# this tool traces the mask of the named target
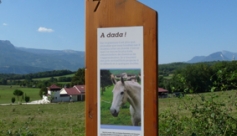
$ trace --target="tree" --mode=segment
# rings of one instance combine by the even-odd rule
[[[233,61],[231,62],[220,62],[212,66],[212,68],[215,73],[211,78],[215,87],[215,90],[227,90],[236,89],[237,87],[237,72],[236,68],[237,64],[237,61]]]
[[[26,103],[30,101],[30,97],[25,94],[25,97],[24,98]]]
[[[85,83],[85,69],[83,68],[82,68],[78,69],[78,70],[72,79],[71,84],[71,86],[76,85],[81,85],[79,84],[84,85]]]
[[[48,91],[46,87],[41,87],[40,91],[39,92],[40,97],[42,98],[43,95],[47,95],[48,92],[46,91]]]
[[[100,85],[102,90],[101,94],[103,95],[104,90],[105,92],[105,87],[111,85],[112,85],[111,78],[111,74],[109,70],[101,70],[100,73]]]
[[[164,88],[165,88],[164,85],[164,79],[163,75],[159,75],[158,78],[158,83],[159,87]]]
[[[15,101],[15,97],[12,97],[11,102],[14,103]]]
[[[14,94],[17,98],[17,99],[19,103],[19,97],[23,95],[24,94],[21,90],[17,89],[13,92],[13,96]]]
[[[205,63],[198,63],[196,64],[188,65],[185,67],[181,69],[175,71],[173,76],[169,85],[170,87],[168,88],[174,91],[185,92],[189,93],[194,92],[200,93],[201,92],[207,92],[211,89],[212,83],[212,82],[210,79],[211,77],[214,73],[212,69],[211,70],[211,66]]]
[[[5,79],[1,79],[0,82],[0,84],[5,85],[7,85],[7,80]]]
[[[50,82],[57,82],[57,78],[54,78],[53,75],[50,79]]]

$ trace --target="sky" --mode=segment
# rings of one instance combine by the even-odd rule
[[[195,56],[206,56],[214,52],[226,50],[226,51],[237,52],[237,0],[231,0],[226,1],[220,0],[138,0],[142,3],[150,7],[158,12],[158,52],[159,64],[163,64],[175,62],[184,62],[189,60]],[[0,40],[9,40],[14,46],[19,47],[42,49],[65,50],[69,49],[70,50],[85,51],[85,0],[2,0],[0,7]]]

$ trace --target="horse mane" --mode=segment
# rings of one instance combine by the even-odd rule
[[[124,86],[126,82],[126,85],[136,86],[137,87],[141,87],[141,86],[138,82],[132,81],[125,81]]]

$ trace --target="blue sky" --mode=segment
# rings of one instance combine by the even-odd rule
[[[237,52],[237,0],[231,0],[225,1],[221,0],[138,0],[141,2],[157,11],[159,15],[159,31],[159,63],[162,64],[166,63],[187,61],[195,56],[208,55],[213,52],[225,50],[235,52]],[[85,38],[84,34],[85,30],[85,4],[84,0],[2,0],[0,7],[0,40],[10,40],[15,46],[20,47],[43,49],[53,49],[60,50],[69,49],[81,51],[85,51]]]

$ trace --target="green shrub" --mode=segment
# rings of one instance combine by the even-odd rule
[[[30,101],[30,97],[29,96],[25,96],[25,101],[26,103]]]
[[[190,135],[194,136],[198,135],[219,136],[233,136],[237,135],[237,120],[232,113],[236,111],[236,105],[237,101],[234,99],[237,97],[232,94],[228,95],[229,100],[225,101],[224,102],[222,94],[211,93],[209,96],[205,95],[199,95],[195,97],[195,99],[186,96],[183,98],[177,98],[180,103],[178,104],[172,103],[172,107],[169,108],[163,112],[159,114],[159,135],[167,135],[171,136],[176,135]]]
[[[15,97],[12,97],[11,100],[12,103],[16,102],[15,101]]]
[[[14,94],[17,98],[17,99],[19,103],[19,98],[21,95],[22,97],[24,93],[20,90],[18,89],[17,89],[13,92],[13,96]],[[22,99],[21,98],[21,100],[22,100]]]

